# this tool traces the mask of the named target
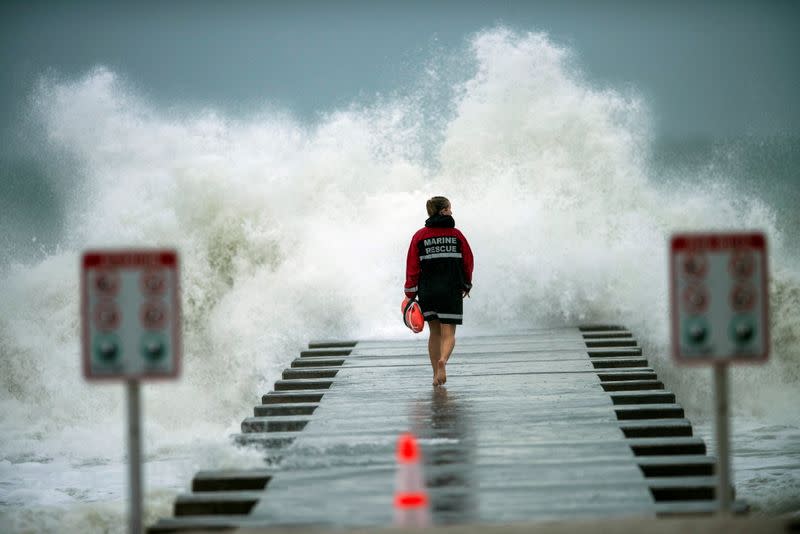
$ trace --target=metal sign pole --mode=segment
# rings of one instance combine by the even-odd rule
[[[129,479],[130,485],[130,501],[129,505],[130,523],[130,534],[141,534],[142,530],[142,478],[141,455],[141,434],[140,395],[139,382],[135,379],[130,379],[126,381],[128,417]]]
[[[713,365],[715,397],[715,418],[717,453],[717,486],[716,493],[719,503],[719,513],[724,515],[730,513],[730,461],[729,438],[729,403],[727,362],[717,362]]]

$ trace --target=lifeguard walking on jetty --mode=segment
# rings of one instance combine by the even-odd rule
[[[425,226],[414,234],[408,251],[405,288],[405,295],[410,299],[417,297],[425,319],[428,323],[430,332],[428,347],[433,373],[433,385],[438,386],[446,383],[446,365],[454,349],[456,326],[462,324],[463,314],[463,299],[467,297],[472,287],[473,255],[466,238],[455,226],[450,200],[442,196],[435,196],[427,201],[426,207],[429,218],[425,221]]]

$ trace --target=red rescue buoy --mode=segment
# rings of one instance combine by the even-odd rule
[[[401,309],[403,316],[404,324],[415,333],[418,333],[422,331],[424,327],[424,317],[418,302],[416,300],[412,300],[405,297],[401,305]]]

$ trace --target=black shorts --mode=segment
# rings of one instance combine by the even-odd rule
[[[463,316],[463,300],[461,291],[454,292],[450,291],[440,292],[421,292],[418,297],[421,310],[426,321],[437,320],[444,324],[450,324],[461,325]]]

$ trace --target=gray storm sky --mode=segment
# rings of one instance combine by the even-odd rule
[[[501,23],[517,31],[545,31],[575,52],[578,62],[592,80],[607,87],[633,87],[645,97],[655,117],[657,134],[668,137],[799,134],[800,130],[800,1],[518,1],[360,2],[178,1],[157,2],[3,1],[0,12],[0,132],[12,130],[38,77],[47,71],[68,77],[80,76],[99,63],[112,68],[155,101],[171,104],[186,102],[239,110],[269,102],[305,118],[379,92],[388,93],[413,82],[436,49],[462,49],[469,34]]]

